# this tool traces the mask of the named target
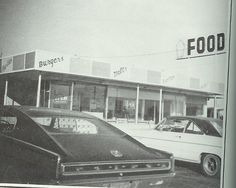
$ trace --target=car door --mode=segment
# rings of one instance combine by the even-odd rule
[[[166,130],[165,128],[162,130],[157,130],[159,134],[160,142],[161,143],[163,144],[163,149],[173,153],[175,158],[181,158],[183,154],[184,149],[182,144],[183,140],[182,140],[185,128],[188,126],[189,122],[189,120],[185,118],[177,117],[170,120],[169,123],[166,123],[167,127],[168,126]]]
[[[181,158],[184,150],[182,146],[182,138],[185,127],[189,124],[189,120],[184,118],[170,118],[172,119],[168,119],[159,125],[156,129],[148,130],[130,131],[131,136],[132,136],[145,145],[149,147],[166,151],[174,154],[174,157],[179,158]]]
[[[200,155],[203,153],[211,153],[219,155],[219,154],[221,150],[221,139],[218,137],[207,135],[206,135],[194,121],[190,121],[190,122],[184,131],[184,132],[181,139],[182,145],[182,154],[179,156],[183,159],[188,161],[200,163]]]

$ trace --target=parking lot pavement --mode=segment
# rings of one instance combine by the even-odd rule
[[[178,162],[177,161],[176,167],[175,169],[176,173],[175,177],[169,179],[165,181],[165,183],[160,187],[163,188],[220,188],[220,178],[213,178],[207,177],[201,174],[199,165],[186,163]]]

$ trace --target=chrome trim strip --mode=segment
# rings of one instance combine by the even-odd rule
[[[122,173],[130,173],[143,172],[147,172],[158,171],[156,170],[161,171],[168,170],[171,168],[167,167],[169,168],[158,168],[142,169],[132,169],[116,170],[105,170],[97,171],[95,170],[91,172],[63,172],[62,174],[63,176],[67,176],[84,175],[101,174],[105,174]],[[121,176],[123,176],[122,174]]]
[[[164,162],[168,162],[171,160],[169,159],[161,159],[159,160],[133,160],[117,161],[100,161],[84,162],[74,162],[62,163],[62,165],[70,166],[87,165],[99,165],[103,164],[101,165],[108,164],[106,165],[113,164],[127,164],[131,163],[135,164],[144,163],[155,163]]]
[[[176,142],[174,143],[178,142],[188,144],[194,145],[207,146],[215,148],[217,148],[221,149],[222,147],[223,146],[219,146],[207,144],[203,144],[191,142],[186,142],[173,140],[165,139],[160,139],[151,137],[137,136],[132,136],[136,139],[140,139],[144,138],[145,139],[156,140],[160,140],[170,142]],[[185,133],[180,133],[183,134],[187,134]]]
[[[60,167],[61,158],[62,157],[58,156],[57,161],[56,174],[56,179],[59,179],[59,177],[61,173],[61,165]]]
[[[49,150],[45,149],[41,147],[30,143],[22,140],[20,140],[11,136],[10,136],[3,134],[0,133],[2,137],[3,136],[13,140],[17,142],[19,142],[23,144],[25,144],[32,147],[39,149],[39,150],[44,152],[49,153],[55,156],[60,157],[60,155],[56,153]]]
[[[83,175],[101,174],[108,174],[117,173],[140,172],[147,172],[158,171],[171,170],[173,167],[174,166],[170,164],[172,164],[171,161],[167,160],[163,161],[154,162],[156,163],[168,163],[168,167],[163,167],[141,168],[133,169],[131,168],[127,169],[123,169],[99,170],[83,171],[65,172],[65,168],[68,167],[75,166],[73,167],[87,166],[83,164],[77,165],[70,165],[64,164],[66,163],[61,164],[62,168],[62,175],[65,176]],[[138,164],[142,164],[146,162],[127,163],[128,162],[124,163],[117,163],[121,165],[124,164],[131,164],[129,165]],[[105,165],[100,163],[101,164],[96,164],[99,166]],[[145,163],[155,163],[150,161],[148,162]],[[108,165],[110,164],[117,165],[113,163],[108,163]],[[107,165],[107,163],[104,164]],[[91,166],[93,166],[92,164]]]

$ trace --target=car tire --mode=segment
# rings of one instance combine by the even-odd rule
[[[3,176],[2,180],[3,178],[3,182],[10,183],[23,183],[22,179],[20,175],[20,173],[15,167],[11,166],[7,166],[4,172]]]
[[[220,174],[221,162],[219,157],[215,155],[211,154],[204,154],[203,156],[202,154],[201,167],[202,171],[204,175],[211,177],[218,177]]]

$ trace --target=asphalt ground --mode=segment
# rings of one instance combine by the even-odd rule
[[[220,188],[220,178],[215,178],[207,177],[202,174],[201,175],[201,170],[199,165],[195,164],[188,163],[182,162],[177,161],[175,167],[175,171],[176,173],[175,177],[165,180],[163,185],[158,187],[165,188]]]

